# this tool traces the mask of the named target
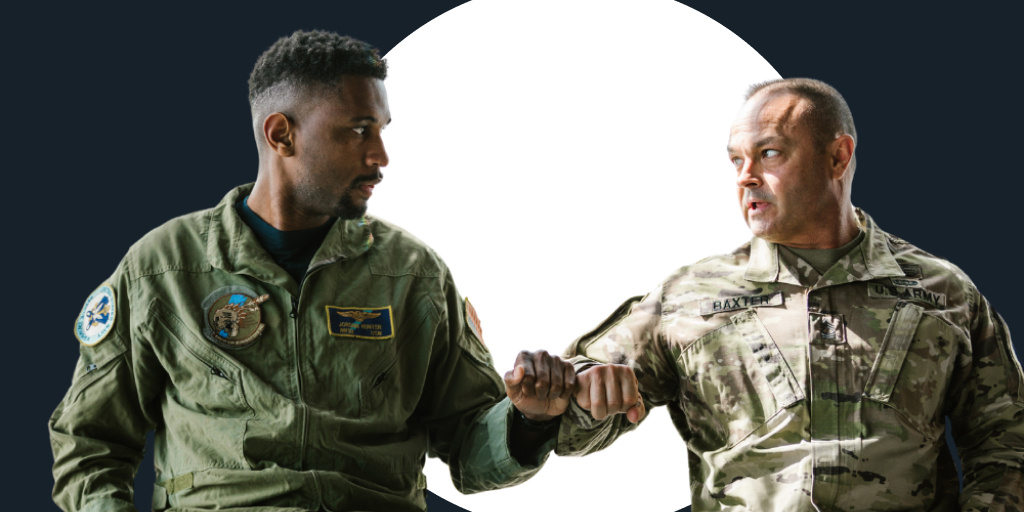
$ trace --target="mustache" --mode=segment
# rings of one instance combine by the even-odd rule
[[[752,201],[761,202],[774,202],[774,195],[769,192],[759,188],[760,189],[745,189],[743,196],[743,202],[748,203]]]
[[[356,188],[360,186],[365,183],[383,181],[383,173],[378,170],[374,173],[361,176],[354,179],[351,183],[351,188]]]

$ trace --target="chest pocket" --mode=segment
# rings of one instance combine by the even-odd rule
[[[683,381],[683,408],[691,427],[708,441],[701,449],[714,449],[733,447],[782,410],[805,398],[793,374],[778,348],[754,310],[746,310],[731,317],[728,323],[706,334],[682,351],[678,359]],[[718,432],[718,440],[708,437],[713,432]]]
[[[954,366],[958,335],[948,323],[924,313],[924,308],[916,304],[901,302],[897,306],[864,387],[864,394],[866,398],[896,410],[915,430],[931,438],[942,436],[944,425],[942,410],[943,401]]]

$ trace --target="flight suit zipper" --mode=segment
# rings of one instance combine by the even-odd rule
[[[304,469],[304,457],[308,438],[309,418],[308,406],[303,399],[303,385],[301,371],[301,359],[299,333],[299,309],[301,302],[303,284],[312,273],[343,258],[323,261],[309,267],[298,283],[297,294],[291,297],[291,304],[292,308],[289,314],[293,321],[293,347],[295,355],[294,367],[295,371],[295,381],[297,392],[297,400],[301,413],[301,427],[298,461],[298,469]]]

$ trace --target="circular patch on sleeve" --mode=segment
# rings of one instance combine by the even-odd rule
[[[75,325],[75,335],[82,344],[91,347],[102,341],[112,328],[115,320],[115,300],[112,288],[105,284],[99,287],[88,297]]]
[[[231,286],[217,289],[205,299],[202,305],[206,319],[203,331],[205,336],[213,343],[224,348],[239,349],[251,345],[262,333],[266,326],[261,322],[262,314],[259,305],[269,299],[269,295],[257,296],[256,292],[241,286]]]

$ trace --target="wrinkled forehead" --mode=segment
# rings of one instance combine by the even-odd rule
[[[761,92],[752,97],[743,105],[731,128],[730,140],[745,135],[751,136],[765,134],[769,131],[773,134],[795,136],[804,124],[812,105],[806,98],[787,92]]]

